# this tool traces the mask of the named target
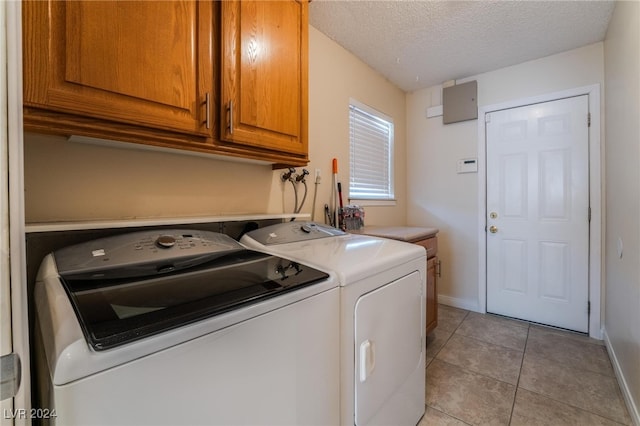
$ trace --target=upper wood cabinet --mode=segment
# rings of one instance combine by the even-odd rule
[[[78,135],[261,160],[284,166],[307,165],[308,27],[308,1],[199,1],[195,0],[149,1],[87,1],[25,0],[23,4],[24,124],[25,130],[66,135]]]
[[[238,144],[270,149],[306,156],[307,152],[308,70],[308,1],[287,0],[283,1],[224,1],[221,5],[222,9],[221,30],[222,34],[220,131],[222,140]]]
[[[144,126],[206,137],[212,133],[213,71],[213,8],[211,2],[178,0],[169,2],[139,1],[29,1],[22,3],[25,23],[24,52],[25,106],[52,109],[56,111]]]

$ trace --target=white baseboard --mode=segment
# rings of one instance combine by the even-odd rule
[[[479,304],[477,300],[464,299],[447,296],[438,294],[438,303],[449,306],[462,309],[469,310],[475,312],[481,312],[479,308]]]
[[[614,370],[617,379],[627,407],[633,423],[636,426],[640,426],[640,413],[638,405],[636,401],[634,401],[627,383],[621,369],[613,347],[605,328],[603,332],[605,344],[609,354]]]

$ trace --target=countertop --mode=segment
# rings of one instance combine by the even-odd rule
[[[408,242],[413,242],[423,240],[434,236],[440,231],[436,228],[430,227],[413,227],[399,226],[395,227],[383,226],[366,226],[358,231],[350,231],[354,233],[393,239]]]

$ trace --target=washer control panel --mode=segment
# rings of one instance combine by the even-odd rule
[[[247,236],[264,245],[271,245],[282,244],[312,240],[323,238],[347,235],[344,231],[325,225],[312,222],[288,222],[269,226],[248,232]]]
[[[199,259],[207,259],[235,251],[246,250],[240,244],[227,235],[208,231],[181,229],[158,230],[142,231],[102,238],[71,246],[58,250],[54,254],[59,274],[74,274],[111,269],[121,269],[130,268],[134,265],[149,264],[158,264],[157,271],[175,269],[178,264],[193,263]]]

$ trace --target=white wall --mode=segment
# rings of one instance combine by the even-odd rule
[[[250,164],[188,155],[121,148],[122,145],[100,146],[69,142],[64,137],[36,134],[25,134],[25,194],[27,223],[40,222],[75,221],[271,213],[291,212],[293,208],[293,191],[290,184],[283,184],[280,178],[282,171],[272,171],[270,166]],[[349,159],[348,105],[351,96],[394,118],[395,124],[396,193],[400,201],[396,207],[366,207],[366,224],[404,224],[406,219],[405,158],[405,94],[358,59],[314,28],[309,27],[309,152],[311,161],[307,168],[311,173],[308,196],[302,212],[310,214],[313,196],[313,174],[316,168],[321,170],[322,178],[317,197],[316,220],[323,221],[323,205],[329,201],[332,157],[339,159],[339,173],[345,193],[348,187]]]
[[[323,177],[318,196],[317,217],[322,218],[322,206],[330,199],[331,167],[331,158],[339,158],[339,176],[342,181],[343,191],[348,189],[349,163],[349,122],[348,113],[349,99],[353,98],[393,118],[394,122],[395,197],[399,200],[396,206],[372,207],[365,207],[366,213],[365,221],[367,225],[404,225],[406,218],[406,176],[405,172],[406,138],[405,93],[382,76],[315,28],[310,26],[309,31],[310,50],[309,61],[309,134],[311,163],[308,168],[312,174],[315,168],[321,168]]]
[[[478,174],[456,174],[456,163],[459,159],[478,156],[478,120],[443,125],[441,117],[425,119],[427,107],[441,104],[441,85],[407,94],[407,166],[408,192],[407,221],[409,225],[439,227],[439,256],[442,261],[442,277],[439,281],[438,293],[441,302],[475,310],[479,309],[478,278],[479,273],[478,254],[479,241],[478,216]],[[598,43],[544,58],[470,77],[457,81],[478,80],[478,106],[480,107],[604,82],[603,43]]]
[[[614,363],[622,377],[621,384],[626,393],[634,421],[640,425],[640,351],[640,129],[640,2],[618,2],[608,29],[604,45],[606,101],[606,203],[607,209],[605,250],[606,268],[605,335]],[[623,244],[622,257],[618,252],[618,240]]]

